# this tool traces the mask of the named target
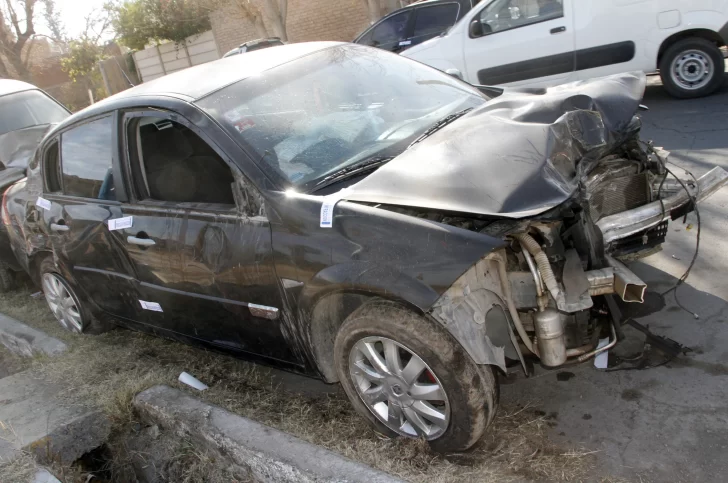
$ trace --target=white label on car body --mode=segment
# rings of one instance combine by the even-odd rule
[[[335,205],[346,196],[349,188],[346,188],[332,195],[325,197],[321,208],[320,217],[320,227],[325,228],[333,228],[333,213]]]
[[[404,46],[411,45],[412,41],[410,40],[399,41],[399,46]]]
[[[151,302],[140,300],[139,301],[143,309],[158,312],[163,312],[163,311],[160,304],[155,302]]]
[[[129,216],[130,217],[124,217],[116,219],[112,219],[108,220],[108,227],[109,231],[119,230],[133,227],[133,217]]]
[[[41,197],[38,197],[35,204],[36,206],[45,210],[50,210],[51,208],[51,202],[48,200]]]

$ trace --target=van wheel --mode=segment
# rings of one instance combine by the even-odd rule
[[[400,436],[425,439],[436,452],[465,451],[479,440],[495,415],[498,400],[498,385],[491,367],[478,367],[461,346],[441,326],[396,304],[384,301],[366,303],[349,316],[340,329],[335,342],[335,366],[342,385],[353,406],[379,432],[390,437]]]
[[[6,293],[14,290],[15,286],[15,277],[13,271],[6,266],[0,262],[0,293]]]
[[[713,93],[724,83],[725,62],[721,51],[716,44],[705,39],[695,37],[681,40],[669,47],[662,57],[659,67],[663,85],[669,94],[678,98],[696,98],[706,96]]]
[[[71,332],[78,333],[99,334],[107,331],[114,326],[107,322],[103,322],[93,317],[66,279],[58,272],[50,256],[41,262],[39,270],[39,278],[44,295],[51,311],[63,328]]]

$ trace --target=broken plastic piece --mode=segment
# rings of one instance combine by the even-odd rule
[[[186,372],[182,372],[179,377],[178,380],[183,383],[200,391],[204,391],[210,388],[193,376]]]

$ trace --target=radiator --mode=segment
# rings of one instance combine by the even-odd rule
[[[590,197],[589,205],[591,217],[594,223],[603,217],[631,209],[649,203],[651,199],[651,192],[647,172],[617,177],[608,177],[590,187],[589,193]]]

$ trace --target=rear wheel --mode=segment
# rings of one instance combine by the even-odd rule
[[[96,334],[108,331],[113,325],[100,321],[93,317],[66,279],[62,276],[56,268],[50,256],[41,262],[39,270],[39,278],[44,295],[51,311],[63,328],[71,332]]]
[[[678,41],[667,49],[662,57],[659,67],[663,85],[670,95],[679,98],[695,98],[709,95],[716,91],[724,82],[725,62],[721,51],[715,43],[702,38],[693,37]]]
[[[493,418],[497,407],[498,387],[492,370],[488,367],[478,367],[460,345],[442,328],[429,320],[393,303],[379,301],[366,304],[352,314],[342,325],[335,342],[335,361],[338,374],[343,387],[354,407],[380,432],[390,437],[401,436],[426,439],[435,451],[461,451],[469,448],[478,441]]]

